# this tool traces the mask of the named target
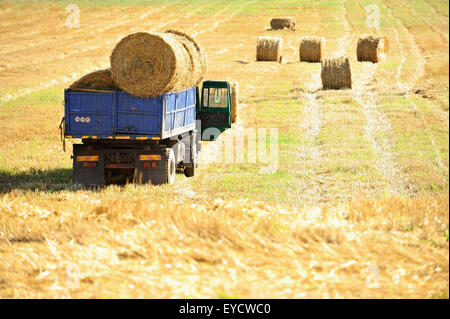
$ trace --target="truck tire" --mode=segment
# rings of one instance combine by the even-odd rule
[[[171,148],[167,148],[165,152],[165,156],[162,158],[161,163],[162,167],[159,170],[155,177],[152,181],[152,184],[156,185],[167,184],[173,184],[175,180],[176,169],[176,165],[174,153],[172,149]]]

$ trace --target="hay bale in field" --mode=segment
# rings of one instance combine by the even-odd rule
[[[164,33],[150,33],[140,32],[128,35],[117,44],[111,55],[111,72],[114,82],[123,90],[131,94],[141,97],[157,96],[165,92],[180,91],[196,85],[203,77],[206,70],[206,63],[201,49],[192,38],[182,33],[170,30],[172,31]]]
[[[73,83],[69,88],[72,90],[88,89],[93,90],[113,90],[117,87],[112,78],[110,68],[105,70],[99,70],[85,75],[78,80]]]
[[[286,17],[288,18],[273,18],[270,23],[271,29],[275,30],[284,29],[295,30],[295,19],[291,17]]]
[[[374,35],[369,35],[358,39],[357,48],[357,61],[369,61],[375,63],[377,63],[384,59],[389,48],[389,43],[386,37],[378,37]]]
[[[235,123],[237,119],[237,115],[239,104],[238,97],[239,99],[239,87],[238,82],[235,81],[231,83],[231,122],[234,123]]]
[[[299,50],[300,61],[311,62],[320,62],[322,58],[322,55],[324,43],[324,37],[302,37],[301,40]]]
[[[257,61],[274,61],[279,62],[281,57],[282,39],[278,37],[268,37],[264,36],[262,37],[258,37],[257,44],[257,52],[256,57]]]
[[[338,58],[323,59],[321,66],[321,77],[322,81],[323,89],[339,89],[350,88],[352,87],[351,70],[350,63],[348,57],[342,57]]]

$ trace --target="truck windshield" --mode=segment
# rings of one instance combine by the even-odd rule
[[[228,98],[227,89],[225,88],[204,88],[203,93],[203,107],[225,108],[227,107],[228,103]]]

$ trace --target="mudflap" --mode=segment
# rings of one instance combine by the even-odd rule
[[[77,162],[77,156],[88,156],[93,155],[94,152],[85,149],[81,146],[76,143],[73,147],[73,184],[80,184],[86,186],[105,186],[104,163],[104,156],[99,156],[98,162],[91,162],[92,167],[86,167],[84,162]],[[99,154],[96,151],[95,154]]]

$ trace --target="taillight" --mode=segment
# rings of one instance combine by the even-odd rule
[[[99,156],[97,155],[92,155],[88,156],[77,156],[76,159],[77,162],[95,162],[99,161]]]
[[[160,161],[161,159],[161,155],[139,155],[139,160],[142,161]]]

